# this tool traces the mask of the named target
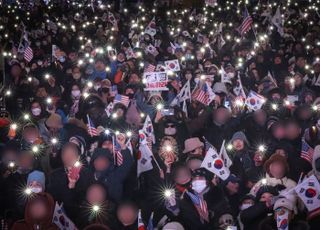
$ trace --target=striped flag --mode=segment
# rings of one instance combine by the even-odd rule
[[[115,95],[114,99],[113,103],[114,101],[114,105],[118,103],[120,103],[126,106],[127,108],[130,102],[130,98],[127,96],[122,95],[118,94],[116,95]]]
[[[253,19],[252,18],[249,14],[247,9],[245,9],[243,17],[243,21],[239,28],[238,27],[239,32],[241,35],[242,36],[251,29],[253,23]]]
[[[211,103],[215,96],[214,92],[212,90],[206,82],[200,89],[200,92],[199,90],[198,94],[195,99],[200,102],[206,105],[209,105]]]
[[[27,46],[24,51],[24,59],[28,62],[30,62],[33,58],[33,51],[31,47],[30,47],[28,43]]]
[[[123,156],[121,152],[121,147],[119,143],[117,141],[114,135],[113,138],[113,151],[116,165],[119,166],[121,166],[123,163]]]
[[[99,136],[98,132],[96,128],[90,118],[88,114],[87,116],[87,120],[88,124],[87,122],[88,133],[89,133],[91,137],[98,136]]]
[[[139,208],[138,219],[138,230],[146,230],[146,228],[142,219],[141,215],[141,211]]]
[[[187,194],[196,208],[201,219],[206,221],[209,222],[207,203],[206,202],[203,198],[198,195],[192,193],[188,191],[186,191]]]
[[[144,72],[148,73],[149,72],[154,72],[156,67],[155,65],[149,64],[144,68]]]
[[[311,163],[312,163],[313,156],[314,152],[314,149],[306,142],[304,138],[302,140],[302,146],[301,150],[300,157],[306,160]]]

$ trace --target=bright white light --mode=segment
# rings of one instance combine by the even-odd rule
[[[163,109],[163,104],[157,104],[156,108],[158,111],[162,109]]]
[[[258,148],[258,149],[260,152],[264,152],[266,149],[264,145],[260,145]]]
[[[267,179],[265,178],[264,177],[261,181],[262,184],[265,185],[267,184]]]
[[[93,205],[92,209],[93,209],[94,212],[98,212],[100,209],[101,208],[97,205]]]

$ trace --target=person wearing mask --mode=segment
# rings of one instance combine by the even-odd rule
[[[190,229],[198,230],[203,229],[211,229],[217,222],[216,218],[219,214],[224,214],[229,211],[229,206],[228,202],[221,189],[216,186],[212,186],[211,182],[210,177],[206,169],[200,168],[192,173],[191,189],[186,190],[180,203],[180,215],[183,222]]]

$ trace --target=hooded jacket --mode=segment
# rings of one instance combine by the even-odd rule
[[[25,212],[25,216],[24,220],[17,221],[14,225],[13,224],[12,230],[32,230],[36,229],[43,230],[57,230],[59,229],[52,221],[53,216],[54,212],[54,201],[51,195],[47,193],[38,193],[35,198],[32,199],[27,203]],[[47,214],[43,220],[39,221],[34,220],[31,215],[30,211],[32,203],[32,201],[37,199],[43,199],[46,204],[47,210]]]

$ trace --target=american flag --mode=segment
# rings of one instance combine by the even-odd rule
[[[253,19],[252,18],[249,14],[247,9],[245,9],[243,17],[243,21],[239,28],[238,29],[241,35],[242,36],[251,29],[253,23]]]
[[[192,202],[193,203],[197,210],[199,215],[200,215],[201,219],[206,220],[208,223],[208,211],[207,204],[205,200],[199,196],[188,191],[186,191],[187,194],[190,198]]]
[[[88,114],[87,116],[87,120],[88,124],[87,123],[88,133],[89,133],[91,137],[96,136],[98,136],[99,135],[97,130],[90,118]]]
[[[113,138],[113,147],[115,162],[117,166],[121,166],[123,163],[123,157],[121,153],[121,147],[119,143],[117,141],[114,135]]]
[[[31,47],[30,48],[29,44],[27,44],[25,49],[24,52],[24,59],[28,62],[30,62],[33,58],[33,51]]]
[[[195,99],[200,102],[206,105],[209,105],[212,100],[213,100],[214,96],[215,95],[210,95],[213,94],[209,91],[211,90],[212,91],[207,84],[206,82],[204,85],[203,83],[203,85],[198,92],[194,92],[196,93]],[[213,96],[213,98],[211,97]]]
[[[144,68],[144,72],[147,72],[145,73],[150,72],[154,72],[154,71],[156,67],[155,65],[149,64]]]
[[[302,139],[302,145],[300,157],[306,160],[311,163],[313,158],[314,150],[305,140],[306,139]]]
[[[117,94],[116,96],[115,94],[114,100],[114,104],[119,103],[120,103],[126,106],[127,108],[130,102],[130,100],[128,96],[124,96],[124,95]]]

